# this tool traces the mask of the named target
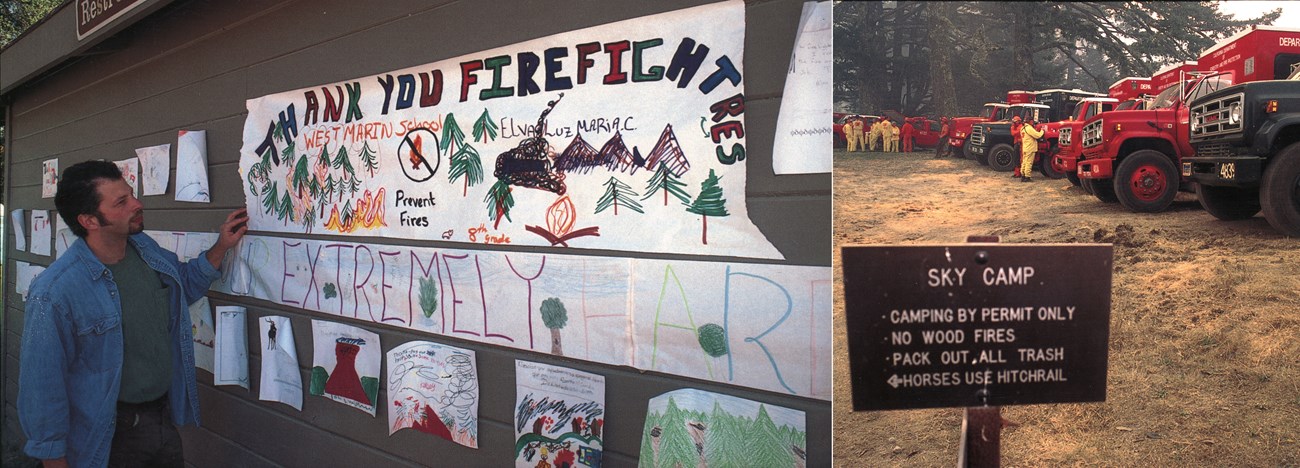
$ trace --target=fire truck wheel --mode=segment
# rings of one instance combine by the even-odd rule
[[[1083,187],[1086,192],[1086,187],[1082,185],[1080,180],[1076,172],[1066,172],[1065,176],[1074,186],[1078,186]]]
[[[1012,171],[1020,162],[1012,146],[1005,143],[1000,143],[992,147],[988,152],[987,162],[990,167],[996,171],[1005,172]]]
[[[980,164],[985,166],[989,165],[988,152],[980,154],[974,154],[975,160]]]
[[[1140,150],[1129,155],[1121,161],[1115,172],[1114,180],[1115,194],[1121,204],[1132,212],[1159,212],[1165,210],[1172,202],[1178,191],[1180,177],[1178,169],[1172,160],[1164,154],[1155,150]]]
[[[971,152],[971,145],[969,137],[963,144],[961,150],[963,157],[970,160],[976,160],[978,156]]]
[[[1118,201],[1113,185],[1112,179],[1082,179],[1081,183],[1087,187],[1085,190],[1092,194],[1101,201],[1107,203],[1114,203]]]
[[[1260,189],[1260,200],[1263,212],[1269,223],[1277,230],[1290,237],[1300,237],[1300,143],[1293,143],[1278,154],[1264,173]]]
[[[1060,151],[1056,145],[1052,145],[1044,158],[1040,158],[1039,164],[1041,173],[1047,178],[1052,179],[1060,179],[1065,176],[1066,172],[1064,168],[1057,164],[1055,155]]]
[[[1198,198],[1203,208],[1211,215],[1221,220],[1240,220],[1250,218],[1261,211],[1258,189],[1253,189],[1233,187],[1221,187],[1200,185],[1197,190]]]

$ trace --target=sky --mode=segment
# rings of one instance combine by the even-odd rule
[[[1220,1],[1219,6],[1219,11],[1224,13],[1233,15],[1237,19],[1244,19],[1258,16],[1263,13],[1278,8],[1282,8],[1282,15],[1274,22],[1274,26],[1300,29],[1300,2],[1278,1]]]

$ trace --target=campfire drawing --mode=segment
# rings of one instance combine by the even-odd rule
[[[546,227],[527,225],[526,230],[535,233],[549,241],[552,246],[559,245],[568,247],[567,241],[576,238],[586,236],[599,236],[599,228],[595,226],[579,229],[575,231],[572,229],[576,221],[577,212],[569,196],[565,195],[556,200],[546,211]]]

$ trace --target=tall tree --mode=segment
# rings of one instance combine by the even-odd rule
[[[707,216],[723,217],[729,215],[725,207],[725,200],[719,183],[720,177],[716,176],[714,170],[710,169],[709,175],[702,183],[701,190],[697,197],[688,207],[686,211],[701,215],[703,224],[702,243],[707,245]]]
[[[648,183],[645,189],[646,193],[642,199],[645,200],[649,198],[659,191],[663,191],[664,195],[664,206],[668,205],[669,195],[671,195],[683,203],[689,203],[689,196],[683,188],[687,185],[680,181],[667,166],[665,162],[661,161]]]
[[[616,178],[611,176],[609,180],[605,183],[606,189],[605,193],[598,199],[595,214],[598,214],[612,206],[614,210],[614,215],[618,215],[618,208],[620,205],[639,213],[644,213],[642,207],[635,199],[638,195],[632,188]]]
[[[490,140],[496,140],[499,127],[492,119],[486,107],[483,112],[473,125],[472,134],[475,142],[481,138],[485,144]]]
[[[450,159],[449,182],[453,183],[458,179],[463,178],[463,198],[467,193],[468,186],[477,185],[483,181],[484,175],[478,151],[469,145],[463,145]]]
[[[556,297],[551,297],[543,301],[540,307],[540,312],[545,326],[551,330],[552,340],[552,354],[562,356],[563,354],[560,331],[567,323],[567,312],[564,305],[560,299]]]

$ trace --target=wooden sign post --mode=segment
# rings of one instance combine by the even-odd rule
[[[966,428],[973,438],[964,441],[964,459],[972,466],[997,466],[1001,421],[999,405],[1105,401],[1113,246],[1086,244],[1017,245],[996,243],[996,238],[980,238],[971,243],[945,246],[851,246],[842,248],[842,260],[853,407],[854,411],[948,407],[969,407]]]

